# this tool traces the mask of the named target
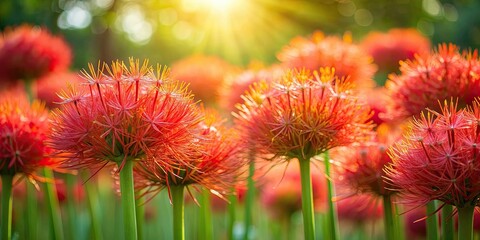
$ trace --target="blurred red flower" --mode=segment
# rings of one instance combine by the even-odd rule
[[[0,72],[1,80],[6,84],[23,79],[24,80],[29,80],[38,78],[50,72],[57,71],[65,71],[69,66],[72,58],[70,48],[65,41],[61,38],[50,34],[47,29],[27,25],[23,25],[18,27],[6,30],[0,38]]]

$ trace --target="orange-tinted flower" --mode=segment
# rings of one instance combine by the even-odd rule
[[[417,117],[424,108],[429,108],[438,110],[438,101],[447,100],[451,98],[458,98],[461,105],[469,104],[473,101],[474,97],[479,96],[480,86],[480,64],[477,51],[460,53],[458,47],[452,44],[443,44],[438,46],[438,50],[428,55],[418,56],[413,60],[409,60],[401,62],[400,71],[400,75],[392,74],[386,82],[386,86],[390,100],[385,117],[402,120],[413,115]]]
[[[244,97],[245,103],[238,106],[239,111],[235,115],[245,139],[249,139],[258,152],[291,158],[308,159],[331,148],[349,144],[358,140],[366,130],[370,129],[370,125],[364,124],[370,116],[368,108],[361,104],[353,94],[349,84],[335,77],[333,70],[328,68],[312,74],[309,70],[294,70],[287,73],[280,79],[271,83],[261,82],[253,85],[251,89]]]
[[[128,160],[142,160],[148,155],[181,153],[183,144],[189,141],[192,129],[201,120],[191,95],[183,84],[168,78],[168,69],[159,67],[152,69],[146,60],[143,64],[131,59],[129,66],[119,61],[113,62],[111,66],[101,65],[96,69],[90,64],[90,73],[84,72],[84,84],[76,87],[71,87],[61,94],[62,106],[58,109],[54,109],[52,120],[52,131],[50,144],[61,156],[66,158],[65,163],[70,167],[88,167],[103,166],[111,162],[124,163]]]
[[[46,29],[25,25],[5,31],[0,38],[0,75],[4,81],[12,82],[21,79],[34,79],[42,76],[50,72],[66,70],[69,67],[71,59],[71,51],[69,47],[63,39],[52,35]]]
[[[365,193],[371,194],[379,196],[391,195],[395,193],[389,183],[384,181],[385,174],[383,168],[391,163],[391,159],[387,152],[388,147],[397,139],[399,134],[388,130],[386,125],[382,125],[372,137],[369,141],[359,143],[346,147],[342,147],[334,149],[331,154],[332,158],[340,163],[341,167],[338,172],[339,184],[345,188],[341,191],[349,191],[348,195],[352,194]]]
[[[242,141],[237,133],[235,129],[224,126],[222,121],[219,121],[218,114],[211,111],[207,111],[204,120],[196,126],[197,132],[191,132],[190,142],[185,142],[186,146],[182,148],[182,154],[161,154],[155,155],[138,165],[136,169],[136,189],[148,192],[156,193],[164,188],[170,189],[170,186],[179,186],[200,185],[205,187],[218,196],[222,196],[232,189],[245,164],[244,158],[239,156],[243,147]]]
[[[36,88],[37,98],[45,102],[47,107],[50,109],[56,108],[60,106],[58,103],[62,101],[58,95],[58,94],[62,89],[66,89],[69,84],[75,85],[81,83],[82,79],[78,73],[64,71],[60,72],[53,72],[40,78],[34,83]]]
[[[273,66],[266,69],[252,70],[247,70],[233,77],[227,78],[226,82],[221,93],[220,105],[225,109],[229,111],[234,111],[236,105],[242,102],[241,96],[248,91],[250,85],[251,85],[255,82],[264,81],[269,82],[279,78],[284,74],[284,70],[279,66]]]
[[[363,90],[359,95],[359,97],[364,98],[365,101],[372,111],[373,112],[372,116],[370,120],[373,121],[374,124],[378,126],[382,124],[387,122],[388,119],[384,119],[383,117],[387,110],[388,98],[386,93],[386,89],[383,87],[377,87],[379,88],[367,89]]]
[[[372,79],[377,67],[372,64],[372,59],[360,47],[352,43],[350,34],[345,34],[343,39],[336,36],[324,36],[323,32],[316,31],[310,38],[297,37],[292,40],[288,46],[284,47],[282,51],[278,54],[278,59],[288,68],[305,68],[313,71],[323,67],[334,67],[337,73],[340,78],[348,76],[350,81],[354,82],[358,88],[371,87],[376,84]]]
[[[234,73],[237,71],[235,67],[220,58],[212,56],[196,55],[191,56],[176,62],[172,65],[172,76],[176,79],[188,83],[191,90],[194,95],[196,100],[200,100],[207,105],[213,105],[217,104],[220,93],[220,90],[226,76]]]
[[[403,197],[403,202],[417,205],[422,205],[436,199],[459,208],[476,204],[480,191],[480,166],[478,146],[480,139],[479,133],[480,109],[479,101],[475,101],[473,107],[458,109],[456,103],[445,103],[440,112],[432,111],[421,115],[420,119],[411,122],[409,130],[404,136],[403,140],[394,145],[389,152],[394,163],[386,169],[389,182],[398,189]]]
[[[50,166],[54,166],[54,162],[48,157],[50,150],[45,144],[49,132],[48,113],[44,105],[37,101],[30,104],[26,97],[19,92],[13,93],[3,93],[0,103],[0,174],[22,174],[30,178],[35,177],[35,171],[42,167]]]
[[[301,196],[301,188],[300,183],[301,179],[298,161],[291,161],[288,165],[284,164],[277,166],[271,170],[264,180],[265,182],[260,190],[260,200],[262,204],[273,217],[279,219],[289,219],[293,213],[300,211],[302,207]],[[312,176],[312,183],[314,206],[317,211],[322,211],[326,206],[327,198],[325,178],[324,173],[317,168],[312,167],[311,178]]]
[[[430,50],[430,40],[424,36],[415,29],[402,29],[392,29],[385,33],[374,31],[365,36],[361,44],[366,53],[373,57],[374,63],[378,66],[380,70],[388,73],[392,72],[396,72],[399,66],[399,61],[403,60],[412,59],[414,58],[415,54],[427,54]]]

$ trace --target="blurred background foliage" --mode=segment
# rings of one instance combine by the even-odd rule
[[[55,34],[63,35],[72,47],[74,52],[74,69],[84,68],[87,62],[102,60],[125,59],[131,56],[142,58],[167,65],[192,53],[201,53],[219,56],[234,64],[245,66],[254,61],[260,61],[268,64],[276,61],[276,53],[294,37],[299,35],[306,36],[318,29],[328,34],[341,35],[346,32],[351,32],[354,40],[359,40],[370,31],[386,31],[391,28],[408,27],[415,28],[430,38],[434,45],[441,42],[452,42],[464,48],[480,48],[480,1],[470,0],[384,0],[380,1],[358,0],[320,0],[316,1],[296,0],[21,0],[2,0],[0,4],[0,27],[2,31],[6,28],[26,23],[44,26]]]

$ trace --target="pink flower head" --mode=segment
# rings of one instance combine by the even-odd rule
[[[301,198],[301,187],[300,183],[301,179],[298,161],[293,161],[288,164],[288,167],[285,163],[280,166],[275,166],[264,179],[265,182],[260,190],[260,201],[264,208],[265,207],[272,217],[281,219],[290,218],[292,214],[302,209]],[[312,177],[313,200],[316,211],[322,211],[326,206],[327,198],[325,178],[324,174],[320,169],[312,167],[311,177]]]
[[[476,204],[480,191],[480,163],[477,159],[479,154],[478,147],[480,140],[479,132],[480,114],[480,103],[476,100],[471,108],[457,109],[457,103],[446,102],[439,112],[431,110],[410,122],[409,131],[404,135],[403,139],[392,147],[389,152],[394,163],[386,169],[389,183],[399,190],[404,202],[416,205],[423,205],[435,199],[460,208],[470,204]]]
[[[77,87],[71,87],[60,94],[62,106],[58,109],[54,109],[52,120],[52,131],[50,144],[61,156],[66,158],[65,164],[72,168],[104,166],[110,162],[121,163],[120,170],[126,160],[141,160],[150,155],[170,154],[174,155],[182,152],[182,145],[190,140],[192,132],[201,119],[192,98],[185,85],[169,78],[168,69],[157,66],[154,70],[145,60],[142,65],[136,60],[131,59],[128,66],[122,62],[116,61],[109,65],[99,63],[97,68],[89,64],[90,73],[84,72],[84,83]]]
[[[27,25],[23,25],[12,29],[6,30],[0,38],[0,75],[4,81],[12,82],[22,79],[34,79],[42,76],[50,72],[66,70],[69,67],[71,59],[71,51],[69,47],[63,39],[52,35],[44,28],[33,27]]]
[[[372,79],[376,71],[376,66],[372,64],[372,60],[363,49],[352,43],[351,35],[345,34],[343,39],[336,36],[325,36],[322,32],[318,31],[308,38],[297,37],[292,40],[288,46],[284,47],[282,51],[277,55],[279,60],[288,68],[305,68],[313,71],[323,67],[331,67],[335,68],[337,75],[341,78],[346,77],[360,88],[371,87],[376,84]]]
[[[170,192],[170,186],[180,186],[199,185],[209,189],[214,194],[221,197],[232,189],[245,164],[244,158],[240,156],[243,145],[242,141],[239,137],[237,130],[224,126],[223,121],[219,121],[219,115],[211,110],[206,111],[204,120],[196,126],[197,133],[193,131],[189,142],[185,142],[185,146],[181,155],[163,154],[154,155],[146,161],[141,162],[136,168],[136,188],[140,190],[146,190],[147,193],[156,193],[166,187]]]
[[[378,87],[376,88],[368,89],[364,89],[359,95],[359,97],[363,98],[372,111],[373,112],[372,116],[370,120],[377,126],[378,126],[384,123],[389,123],[382,117],[387,111],[388,98],[386,90],[384,87]]]
[[[384,181],[385,175],[383,168],[391,163],[391,159],[387,152],[388,147],[398,138],[396,133],[392,131],[388,131],[386,125],[382,125],[377,131],[371,140],[365,142],[357,143],[347,147],[342,147],[332,150],[331,157],[341,164],[338,175],[340,185],[346,188],[345,190],[350,191],[350,194],[366,193],[380,196],[391,195],[395,193],[389,183]]]
[[[400,63],[400,75],[391,74],[386,83],[387,92],[390,99],[385,117],[392,119],[402,120],[414,116],[418,116],[423,109],[428,108],[439,110],[437,102],[453,98],[458,98],[461,105],[464,106],[471,103],[475,97],[479,96],[480,88],[480,64],[477,51],[460,53],[458,47],[452,44],[441,44],[436,51],[428,55],[419,55],[413,60],[408,60]]]
[[[57,103],[62,102],[58,94],[62,89],[66,89],[69,84],[74,85],[78,85],[83,80],[79,74],[71,72],[65,71],[60,72],[56,71],[44,76],[39,79],[34,83],[36,88],[37,98],[45,102],[47,107],[51,109],[61,106]]]
[[[213,105],[217,104],[220,93],[221,87],[226,76],[234,73],[237,71],[235,67],[221,59],[217,57],[200,55],[193,55],[191,56],[176,62],[172,65],[172,76],[176,79],[188,83],[191,90],[194,95],[196,100],[200,100],[208,105]]]
[[[8,93],[4,92],[0,100],[0,174],[22,174],[31,179],[35,177],[35,171],[43,167],[56,167],[55,161],[48,157],[51,152],[49,148],[45,145],[49,130],[48,113],[44,105],[37,101],[30,104],[25,95],[20,92]]]
[[[399,61],[404,60],[413,59],[417,53],[421,55],[429,53],[430,49],[430,40],[415,29],[404,29],[399,28],[395,29],[392,29],[385,33],[379,32],[370,32],[362,41],[361,46],[365,51],[368,54],[373,57],[375,63],[379,68],[379,70],[384,71],[388,73],[392,72],[396,72],[399,66]]]
[[[370,116],[368,108],[361,104],[353,94],[349,82],[336,78],[333,69],[327,68],[313,73],[308,70],[294,70],[287,73],[280,79],[271,83],[261,82],[254,84],[249,92],[243,96],[245,101],[242,105],[238,105],[238,111],[235,115],[245,139],[249,139],[259,152],[290,158],[308,159],[331,148],[349,144],[360,139],[371,126],[365,123]]]

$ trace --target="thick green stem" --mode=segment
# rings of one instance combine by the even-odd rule
[[[235,194],[231,194],[229,197],[230,204],[228,204],[228,236],[227,234],[228,238],[226,239],[233,240],[234,238],[234,229],[236,217],[236,213],[237,197]]]
[[[125,239],[132,240],[137,239],[136,209],[135,196],[134,192],[133,169],[134,161],[130,160],[126,160],[125,164],[120,172],[120,179],[121,197],[123,212],[123,219],[124,223],[123,230],[124,228]]]
[[[338,222],[338,218],[336,208],[332,200],[334,196],[334,188],[331,176],[331,175],[329,154],[327,150],[324,154],[325,173],[327,178],[327,187],[328,207],[327,217],[328,231],[331,235],[326,235],[327,238],[334,240],[339,239],[339,232],[337,224]]]
[[[442,235],[442,239],[447,240],[453,240],[454,238],[454,233],[453,214],[453,206],[448,204],[445,204],[442,209],[441,222]]]
[[[26,222],[27,226],[26,237],[27,239],[32,240],[38,239],[37,231],[38,217],[38,207],[36,193],[37,195],[37,190],[34,185],[28,182],[26,184]]]
[[[206,188],[202,189],[201,198],[200,220],[199,225],[199,231],[201,232],[200,236],[202,240],[203,239],[208,240],[213,239],[213,230],[212,217],[212,213],[210,199],[210,190],[209,192]]]
[[[462,208],[457,207],[458,215],[458,239],[465,240],[472,240],[473,238],[473,218],[474,210],[475,206],[472,206],[468,204]]]
[[[77,219],[76,207],[77,203],[76,202],[75,195],[74,191],[75,187],[76,176],[70,174],[66,174],[68,175],[65,175],[65,180],[67,187],[67,199],[66,206],[67,204],[68,226],[69,231],[68,238],[74,240],[78,239],[77,230],[77,224],[76,217]]]
[[[438,239],[438,217],[436,213],[435,215],[436,207],[436,203],[434,199],[427,204],[427,217],[426,221],[427,229],[427,240],[434,240]]]
[[[92,181],[88,181],[90,182],[85,183],[85,189],[88,200],[88,204],[91,222],[92,232],[93,239],[97,240],[101,240],[104,238],[103,237],[101,225],[100,219],[101,221],[100,210],[100,205],[98,195],[98,190]],[[88,174],[84,174],[84,176],[88,177]]]
[[[389,195],[384,195],[383,198],[384,217],[384,221],[385,237],[387,240],[391,240],[395,239],[395,228],[394,211],[393,213],[394,208],[392,206],[391,196]]]
[[[145,239],[144,238],[144,232],[145,214],[145,205],[144,200],[145,202],[145,197],[142,197],[137,200],[136,214],[137,228],[137,236],[139,240]],[[140,203],[142,204],[137,204]]]
[[[1,240],[11,240],[12,214],[12,189],[13,175],[5,174],[7,175],[1,175],[2,182],[1,211],[1,226],[0,230],[1,232],[0,237],[1,235]]]
[[[247,190],[245,202],[245,225],[244,240],[246,240],[250,239],[250,233],[252,222],[252,210],[254,202],[256,189],[255,190],[255,185],[254,178],[255,168],[254,151],[250,149],[249,160],[249,173],[247,181]]]
[[[301,179],[302,195],[302,209],[304,229],[304,235],[306,240],[311,240],[315,239],[315,229],[314,216],[312,182],[310,172],[310,159],[299,159]]]
[[[45,185],[46,202],[50,217],[50,222],[52,223],[53,233],[53,238],[57,240],[64,239],[63,225],[60,208],[58,200],[57,195],[56,187],[54,181],[55,181],[54,176],[52,169],[48,168],[43,168],[44,177],[50,181],[46,182]]]
[[[174,240],[184,240],[185,238],[184,223],[184,186],[180,185],[178,186],[170,186],[171,196],[173,207],[173,230]]]

